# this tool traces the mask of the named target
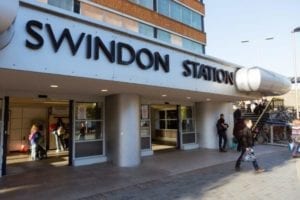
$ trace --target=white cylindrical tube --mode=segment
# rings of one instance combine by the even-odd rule
[[[270,95],[281,95],[287,93],[291,88],[291,83],[289,79],[279,74],[258,67],[255,67],[251,68],[245,68],[239,69],[236,73],[235,79],[237,89],[240,91],[245,92],[259,92],[267,96]]]
[[[4,48],[11,40],[13,36],[14,32],[14,28],[13,26],[15,19],[16,18],[19,6],[19,0],[0,0],[0,49]]]

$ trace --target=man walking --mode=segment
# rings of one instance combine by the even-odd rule
[[[245,126],[242,131],[242,133],[240,137],[241,153],[236,162],[236,163],[235,167],[236,171],[240,171],[240,165],[245,153],[248,152],[249,154],[249,152],[254,154],[252,147],[253,147],[253,135],[251,129],[252,125],[252,121],[250,119],[246,119],[244,120]],[[264,172],[264,169],[260,168],[258,165],[256,158],[254,157],[252,161],[251,159],[255,172],[259,173]]]
[[[229,128],[228,124],[225,123],[224,116],[223,114],[220,114],[220,117],[218,121],[217,122],[217,128],[219,139],[219,151],[222,152],[226,152],[227,139],[227,135],[226,133],[228,126]]]

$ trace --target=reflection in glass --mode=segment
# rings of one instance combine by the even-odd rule
[[[167,120],[167,129],[178,129],[178,120]]]
[[[73,0],[48,0],[48,4],[61,8],[65,9],[66,10],[73,11]]]
[[[100,119],[102,118],[101,113],[101,107],[99,107],[97,103],[77,103],[76,106],[76,119],[80,119],[78,120],[85,119],[94,119],[92,120]]]
[[[167,110],[167,119],[177,119],[178,115],[177,117],[177,110]]]
[[[182,22],[185,24],[191,24],[191,17],[192,13],[191,10],[187,9],[189,8],[183,7],[182,10]]]
[[[194,132],[194,120],[190,119],[185,119],[187,120],[182,120],[182,131],[185,132]]]
[[[151,26],[141,23],[139,23],[139,33],[142,35],[153,38],[154,36],[154,28]]]
[[[169,9],[170,11],[170,0],[161,0],[157,1],[158,5],[157,4],[158,13],[160,13],[166,16],[169,16],[170,12]]]
[[[170,15],[172,19],[174,19],[178,21],[182,21],[182,17],[181,13],[182,9],[183,6],[180,5],[176,3],[171,3],[171,15]]]
[[[102,122],[100,121],[76,121],[75,124],[75,140],[90,140],[103,139],[102,126]]]
[[[193,118],[192,117],[192,107],[188,106],[182,106],[181,109],[181,119]]]
[[[165,31],[158,29],[157,32],[157,39],[158,39],[165,42],[170,43],[171,41],[171,34]]]

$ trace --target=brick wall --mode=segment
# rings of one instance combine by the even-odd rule
[[[171,19],[165,16],[159,14],[148,9],[128,1],[122,0],[123,1],[117,0],[91,0],[94,2],[117,11],[134,17],[153,24],[166,29],[191,38],[203,43],[206,43],[206,34],[193,28]],[[191,7],[204,13],[204,6],[196,0],[180,0],[184,3]]]

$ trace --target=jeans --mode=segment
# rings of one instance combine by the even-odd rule
[[[219,139],[219,147],[220,151],[221,149],[225,149],[227,144],[227,136],[226,132],[220,132],[218,133]],[[224,141],[222,146],[222,140],[224,140]]]
[[[243,148],[239,157],[237,161],[236,160],[236,164],[235,167],[238,168],[240,167],[242,159],[246,151],[247,150]],[[253,160],[255,161],[252,161],[253,166],[255,170],[258,170],[259,168],[257,161],[258,160]]]
[[[297,156],[298,155],[298,151],[300,144],[296,142],[294,142],[294,145],[292,150],[292,154],[293,156]]]
[[[54,133],[56,145],[56,150],[60,151],[64,150],[63,145],[62,138],[59,136],[58,135],[56,132]]]
[[[37,158],[37,145],[35,144],[31,144],[31,158],[32,160],[36,160]]]

